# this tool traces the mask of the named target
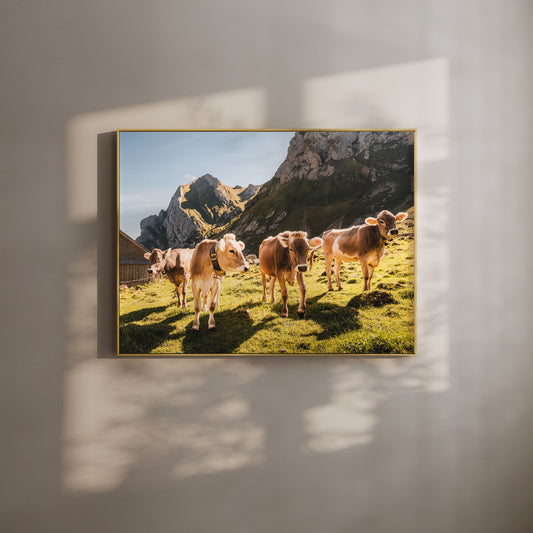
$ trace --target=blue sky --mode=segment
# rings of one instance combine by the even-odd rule
[[[294,132],[120,132],[120,228],[133,238],[139,237],[141,219],[167,208],[171,198],[179,185],[187,183],[207,173],[211,174],[229,186],[255,184],[261,184],[271,179],[286,156],[290,139],[294,136]]]

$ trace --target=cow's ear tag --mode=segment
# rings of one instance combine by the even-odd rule
[[[376,225],[378,224],[378,220],[376,218],[372,217],[369,217],[365,219],[365,223],[371,225]]]

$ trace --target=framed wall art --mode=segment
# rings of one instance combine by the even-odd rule
[[[200,131],[118,130],[117,135],[118,164],[117,293],[118,309],[118,355],[342,355],[413,355],[416,351],[415,236],[416,130],[204,130]]]

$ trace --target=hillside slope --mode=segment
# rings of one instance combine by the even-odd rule
[[[304,230],[313,236],[333,227],[347,227],[359,223],[368,216],[374,216],[384,208],[394,212],[414,206],[414,132],[339,132],[297,132],[290,143],[287,156],[272,179],[263,185],[241,214],[221,231],[232,231],[245,241],[251,251],[256,251],[261,241],[267,236],[286,230]]]

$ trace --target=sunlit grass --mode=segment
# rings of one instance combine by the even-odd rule
[[[188,309],[177,308],[177,299],[173,299],[173,286],[166,280],[153,282],[146,285],[120,291],[120,354],[328,354],[414,354],[415,331],[414,244],[412,226],[387,247],[384,258],[376,270],[372,282],[373,295],[361,297],[363,284],[359,262],[343,263],[341,274],[344,290],[327,292],[323,253],[317,254],[312,272],[306,274],[307,298],[306,319],[297,319],[299,292],[297,284],[289,288],[289,318],[281,318],[281,296],[276,282],[276,304],[262,303],[261,277],[258,265],[252,265],[249,273],[228,275],[223,281],[219,309],[215,310],[216,331],[207,331],[208,313],[202,313],[199,333],[191,329],[194,314],[191,289],[187,294]]]

